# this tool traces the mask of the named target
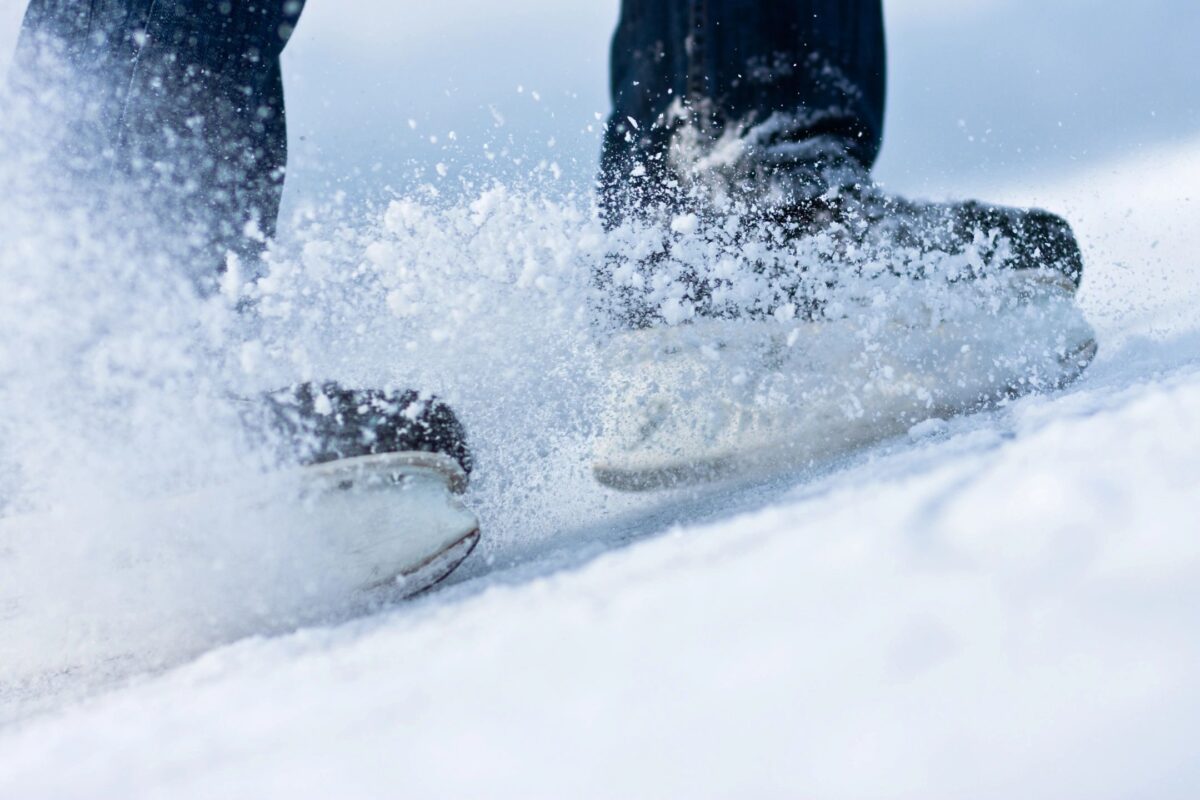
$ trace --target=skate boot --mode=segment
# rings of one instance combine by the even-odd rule
[[[449,471],[461,476],[455,482],[464,485],[473,466],[464,430],[451,408],[434,398],[422,396],[416,391],[390,392],[373,389],[345,389],[333,381],[318,385],[304,383],[269,396],[269,401],[280,423],[298,446],[302,460],[310,464],[322,464],[345,459],[396,453],[426,454],[428,460],[445,462]]]
[[[406,596],[422,591],[447,577],[472,552],[479,539],[479,519],[457,499],[466,490],[472,463],[462,426],[448,405],[413,391],[394,392],[371,389],[347,389],[335,383],[305,383],[267,396],[268,423],[305,464],[301,471],[309,509],[336,533],[345,563],[357,563],[364,575],[363,588],[388,588]]]
[[[971,411],[1018,395],[1061,387],[1078,378],[1097,352],[1093,332],[1073,301],[1082,273],[1081,251],[1067,222],[1050,213],[981,204],[917,202],[886,193],[848,158],[792,165],[761,155],[748,166],[708,167],[704,174],[675,171],[679,190],[672,200],[642,207],[624,217],[612,234],[633,256],[617,255],[600,280],[616,328],[605,346],[610,378],[603,433],[597,441],[593,472],[604,485],[632,490],[725,479],[751,478],[822,463],[898,434],[925,420]]]

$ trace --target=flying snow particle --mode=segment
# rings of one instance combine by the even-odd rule
[[[672,231],[684,235],[688,235],[693,233],[697,230],[699,221],[697,215],[693,213],[678,215],[672,220],[670,226]]]

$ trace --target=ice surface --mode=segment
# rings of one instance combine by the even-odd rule
[[[1196,268],[1200,152],[1181,99],[1173,127],[1109,126],[1105,157],[1055,138],[1046,173],[1028,174],[1018,143],[1003,151],[1011,182],[988,192],[964,171],[933,176],[953,191],[1059,209],[1076,225],[1089,267],[1080,300],[1102,343],[1099,359],[1076,389],[915,432],[823,472],[788,475],[764,487],[630,499],[600,491],[586,473],[594,385],[582,299],[588,262],[604,249],[583,196],[478,183],[458,197],[459,163],[430,147],[414,185],[368,209],[352,199],[307,211],[301,196],[256,294],[265,315],[261,331],[236,331],[228,306],[247,289],[231,280],[223,297],[201,302],[148,255],[79,220],[42,214],[6,161],[0,230],[0,497],[13,508],[66,508],[98,523],[64,532],[18,560],[0,543],[0,596],[26,600],[0,606],[0,654],[0,684],[0,797],[432,796],[573,797],[1190,797],[1198,784],[1200,609],[1200,272]],[[222,393],[310,375],[429,387],[460,407],[479,451],[479,477],[470,500],[487,524],[485,543],[450,587],[422,601],[348,623],[334,586],[313,597],[283,585],[271,600],[292,604],[253,629],[260,634],[170,669],[202,648],[245,635],[247,597],[230,590],[262,576],[252,531],[207,530],[196,551],[207,567],[236,553],[220,583],[181,560],[132,559],[122,581],[92,568],[117,545],[136,555],[169,553],[159,531],[120,524],[130,503],[149,494],[253,476],[263,465],[242,439]],[[544,83],[496,68],[497,91],[478,116],[540,130],[560,106]],[[954,163],[913,156],[942,149],[936,125],[912,127],[912,101],[930,80],[899,73],[894,105],[909,160],[884,161],[892,181]],[[337,122],[304,123],[328,114],[300,84],[295,132],[335,144],[334,171],[355,160]],[[975,125],[972,109],[1021,119],[1025,94],[967,88],[979,96],[939,98],[937,105]],[[426,138],[480,127],[402,106],[391,129]],[[507,127],[487,142],[525,172],[553,177],[553,159],[513,148]],[[359,66],[364,98],[396,98],[395,81]],[[327,51],[294,63],[297,79],[327,76]],[[131,659],[97,661],[117,636]],[[206,604],[220,624],[207,628],[189,615]],[[1146,70],[1147,85],[1195,74]],[[215,361],[211,352],[244,338],[232,359]],[[321,625],[291,633],[298,609]],[[1026,85],[997,70],[986,86]],[[57,667],[18,675],[31,658]],[[585,68],[602,84],[602,53]],[[374,182],[368,164],[349,189]],[[445,89],[419,87],[418,105]],[[453,32],[433,28],[438,49]]]
[[[454,586],[421,603],[349,625],[242,643],[130,688],[12,727],[0,737],[0,794],[210,797],[236,792],[295,796],[412,794],[535,796],[785,795],[797,788],[824,797],[1056,797],[1186,796],[1197,780],[1193,748],[1200,702],[1193,678],[1200,648],[1194,622],[1200,584],[1196,513],[1200,419],[1196,271],[1189,270],[1191,201],[1136,194],[1136,186],[1183,186],[1200,172],[1197,142],[1095,170],[1044,191],[1072,204],[1092,265],[1083,300],[1101,331],[1102,355],[1079,387],[1060,396],[1025,399],[999,412],[951,421],[939,438],[886,445],[836,471],[718,495],[666,495],[638,508],[588,485],[571,435],[545,436],[543,424],[581,435],[575,400],[530,409],[528,399],[585,390],[584,376],[541,374],[525,359],[466,365],[458,390],[469,424],[483,432],[477,506],[489,524],[487,545]],[[114,586],[105,613],[132,613],[138,601],[159,602],[167,625],[189,578],[153,591]],[[491,331],[507,341],[527,330],[499,311]],[[1142,229],[1177,233],[1149,251]],[[411,354],[440,346],[418,338],[395,352]],[[493,196],[475,209],[483,215],[508,202]],[[525,442],[488,434],[489,430],[526,433]],[[536,239],[556,229],[550,224],[521,233]],[[217,531],[204,552],[225,548]],[[468,321],[475,300],[458,297]],[[62,602],[83,596],[66,584]]]

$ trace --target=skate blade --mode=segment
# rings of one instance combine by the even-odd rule
[[[1098,343],[1094,338],[1083,343],[1060,359],[1060,363],[1064,372],[1056,384],[1055,388],[1062,389],[1067,387],[1079,380],[1088,367],[1095,359],[1099,351]]]
[[[680,464],[653,469],[623,468],[615,465],[595,464],[592,469],[593,479],[607,488],[627,492],[639,492],[669,489],[704,483],[716,483],[735,479],[744,472],[733,458],[716,458],[697,463]]]
[[[331,567],[362,576],[354,580],[367,593],[390,585],[401,598],[425,591],[450,575],[474,549],[480,537],[479,519],[456,498],[466,487],[466,475],[456,461],[442,455],[416,452],[364,456],[307,468],[302,483],[301,494],[308,525],[330,544]]]
[[[406,570],[395,578],[370,586],[368,590],[391,588],[396,591],[401,599],[412,598],[436,586],[447,578],[473,553],[481,538],[480,530],[476,528],[458,541],[447,546],[441,551],[428,558],[424,563]]]
[[[623,491],[646,491],[696,484],[756,480],[784,471],[828,462],[903,432],[923,420],[969,413],[1030,392],[1060,389],[1080,378],[1099,350],[1091,328],[1072,302],[1069,288],[1035,281],[1029,297],[997,315],[978,305],[964,304],[968,311],[935,327],[897,322],[886,328],[885,346],[865,351],[858,326],[851,320],[788,324],[766,322],[706,321],[685,326],[631,332],[615,342],[612,389],[604,415],[604,433],[596,440],[592,468],[595,479],[606,487]]]

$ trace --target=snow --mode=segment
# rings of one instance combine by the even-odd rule
[[[1200,443],[1199,280],[1185,266],[1192,247],[1190,178],[1200,175],[1200,141],[1086,171],[1041,195],[1071,199],[1092,267],[1083,300],[1101,331],[1102,355],[1080,386],[1059,396],[1027,398],[997,412],[948,421],[939,436],[886,444],[838,470],[710,496],[673,495],[605,519],[570,492],[587,493],[568,477],[553,479],[562,517],[578,517],[545,537],[496,543],[454,585],[424,600],[349,624],[240,642],[180,668],[11,727],[0,738],[0,796],[277,796],[611,796],[1030,797],[1186,797],[1200,777],[1193,743],[1200,732],[1200,692],[1194,680],[1200,646],[1194,615],[1200,601],[1200,540],[1195,536]],[[1161,257],[1145,258],[1144,230],[1159,231]],[[1129,287],[1169,280],[1169,292],[1129,294]],[[1137,279],[1118,264],[1142,263]],[[1106,236],[1121,219],[1125,236]]]
[[[957,421],[946,442],[882,453],[838,475],[782,491],[767,507],[712,524],[681,527],[573,570],[475,579],[416,606],[345,627],[240,643],[164,676],[5,736],[0,793],[19,797],[68,796],[78,791],[121,797],[320,796],[690,796],[953,797],[1187,797],[1199,775],[1191,745],[1200,729],[1194,671],[1200,653],[1193,613],[1200,596],[1194,510],[1200,374],[1191,367],[1152,385],[1082,389],[1068,398],[1028,401],[993,419]]]
[[[60,533],[15,561],[0,547],[0,797],[507,797],[1186,798],[1200,785],[1200,629],[1200,270],[1196,269],[1200,141],[1181,101],[1169,128],[1126,120],[1072,149],[1065,138],[1025,162],[1011,137],[1004,170],[951,169],[969,148],[942,162],[936,126],[915,127],[910,115],[922,87],[898,76],[896,149],[880,166],[896,188],[927,178],[947,191],[1054,208],[1073,220],[1089,265],[1080,300],[1100,339],[1100,357],[1077,387],[970,417],[930,422],[841,464],[757,486],[629,498],[597,489],[584,468],[594,376],[577,355],[589,346],[579,302],[584,265],[605,246],[582,201],[514,187],[475,187],[463,202],[440,202],[417,188],[368,211],[340,198],[334,209],[293,215],[265,282],[266,326],[236,350],[245,355],[210,371],[195,362],[232,336],[226,312],[143,277],[144,254],[124,252],[80,220],[46,221],[6,200],[0,233],[16,245],[0,253],[0,394],[7,420],[30,424],[0,454],[0,498],[36,507],[65,505],[104,523]],[[333,584],[306,595],[305,553],[286,565],[267,564],[245,529],[212,530],[187,559],[96,569],[107,546],[158,554],[161,532],[122,524],[133,491],[244,475],[250,469],[205,390],[229,377],[270,386],[280,362],[295,372],[427,386],[454,399],[478,440],[480,474],[470,499],[486,522],[484,545],[447,587],[423,599],[356,618]],[[951,122],[986,114],[1039,129],[1023,100],[992,90],[1005,76],[961,69],[965,92],[941,101]],[[493,101],[521,81],[543,92],[535,111],[502,108],[519,132],[547,124],[543,112],[564,107],[538,74],[495,69]],[[972,25],[1019,4],[921,2],[918,11],[953,8]],[[236,590],[268,568],[281,570],[265,614]],[[480,105],[483,123],[419,116],[421,130],[477,130],[499,112]],[[326,56],[297,40],[296,67],[311,80]],[[602,83],[602,55],[565,60]],[[423,154],[426,171],[460,167],[439,148]],[[179,319],[205,320],[202,347],[181,334]],[[348,127],[408,130],[409,106],[392,126],[345,119]],[[900,34],[920,28],[921,16],[892,10]],[[334,121],[311,127],[349,151]],[[84,276],[66,270],[82,249],[93,268]],[[371,48],[386,48],[383,26],[370,26]],[[320,4],[299,30],[315,37]],[[33,679],[19,667],[52,665]],[[895,36],[901,65],[913,53]]]

